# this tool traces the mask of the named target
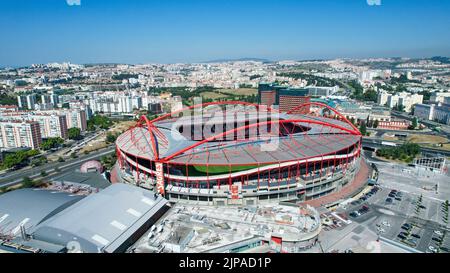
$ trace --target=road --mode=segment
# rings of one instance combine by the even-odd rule
[[[442,131],[441,130],[441,135],[446,136],[444,137],[450,138],[450,126],[432,121],[427,120],[419,119],[419,123],[420,122],[428,126],[435,127],[440,127]],[[409,120],[411,120],[415,117],[407,114],[395,111],[393,111],[391,112],[392,116],[393,116]]]
[[[55,162],[49,163],[45,165],[36,167],[29,169],[24,169],[11,172],[5,174],[0,176],[0,187],[7,186],[12,186],[20,183],[24,177],[36,178],[40,176],[42,171],[44,171],[50,175],[46,178],[51,178],[61,174],[61,172],[73,171],[81,166],[85,161],[99,159],[104,156],[111,153],[115,151],[115,146],[110,146],[110,147],[102,149],[87,155],[82,155],[77,158],[73,159],[69,159],[64,162]],[[55,168],[59,168],[59,172],[55,172]]]
[[[387,146],[382,145],[381,143],[383,140],[375,138],[371,138],[363,137],[362,143],[363,147],[369,148],[376,149],[382,148]],[[444,156],[450,156],[450,151],[432,148],[424,147],[420,147],[421,151],[424,153],[437,155]],[[402,141],[389,141],[387,142],[392,142],[397,144],[400,145],[406,142]]]

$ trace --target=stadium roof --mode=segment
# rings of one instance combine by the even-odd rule
[[[26,231],[30,230],[31,228],[73,204],[81,200],[84,196],[73,195],[69,193],[54,191],[39,189],[19,189],[0,195],[0,234],[15,237],[20,236],[20,226],[24,227]]]
[[[185,138],[179,131],[172,129],[174,123],[183,124],[175,119],[158,121],[153,125],[158,129],[159,135],[152,132],[160,158],[167,158],[176,153],[176,156],[170,158],[170,162],[178,164],[217,165],[232,165],[270,164],[306,158],[318,157],[340,151],[358,143],[360,136],[349,123],[331,118],[307,115],[277,114],[276,119],[283,120],[304,120],[304,122],[292,122],[309,130],[280,137],[278,148],[268,151],[263,151],[259,148],[266,140],[260,139],[240,141],[204,142],[194,148],[188,149],[200,141]],[[123,152],[150,160],[155,160],[152,144],[152,136],[146,127],[134,127],[119,137],[116,144]],[[204,116],[199,122],[213,124],[209,116]],[[177,152],[185,150],[182,154]],[[193,124],[199,123],[194,120]],[[161,140],[165,139],[166,143]]]

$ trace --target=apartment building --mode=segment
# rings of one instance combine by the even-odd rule
[[[414,105],[423,103],[423,95],[407,93],[408,92],[402,92],[394,95],[388,93],[384,91],[380,91],[378,95],[378,104],[381,105],[386,105],[390,108],[393,108],[397,106],[403,106],[405,112],[411,112]]]
[[[38,122],[40,127],[41,135],[44,138],[59,137],[63,139],[68,139],[68,131],[67,120],[65,115],[47,114],[35,114],[29,116],[28,119]]]
[[[28,147],[34,149],[38,149],[42,141],[40,127],[38,122],[32,121],[0,121],[0,148],[13,148]]]

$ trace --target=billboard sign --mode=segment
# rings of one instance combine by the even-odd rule
[[[156,184],[158,193],[159,193],[162,195],[164,195],[165,191],[164,186],[164,177],[163,168],[163,164],[159,162],[157,162],[155,163],[156,173]]]

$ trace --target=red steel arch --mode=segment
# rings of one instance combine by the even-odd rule
[[[155,156],[155,160],[159,160],[159,153],[157,139],[155,135],[159,137],[164,141],[167,141],[164,136],[150,121],[147,117],[148,116],[143,115],[138,121],[137,125],[133,128],[130,130],[132,130],[137,127],[144,127],[143,125],[145,124],[149,133],[150,136],[152,149]]]
[[[326,104],[318,102],[309,102],[300,105],[294,108],[287,112],[287,114],[291,114],[295,111],[301,109],[302,107],[313,106],[320,106],[328,109],[332,111],[337,115],[344,121],[350,125],[358,134],[360,134],[359,130],[344,116],[339,112],[335,109]]]
[[[238,101],[218,101],[220,102],[216,102],[204,103],[191,106],[166,114],[156,118],[149,122],[153,123],[169,118],[176,114],[189,110],[191,110],[196,108],[205,107],[213,105],[237,105],[254,106],[258,109],[262,107],[266,107],[268,111],[279,113],[279,111],[271,108],[270,106],[261,105],[253,103]]]
[[[160,160],[164,162],[167,162],[177,156],[195,148],[203,144],[213,141],[217,139],[239,131],[261,126],[274,124],[295,123],[300,123],[300,122],[304,123],[315,124],[329,127],[342,130],[352,135],[356,135],[360,136],[360,133],[338,125],[319,121],[314,120],[302,119],[286,119],[284,120],[279,120],[264,122],[260,122],[247,125],[232,129],[205,139],[185,148],[165,157]]]
[[[300,122],[304,123],[315,124],[342,130],[352,135],[356,135],[361,136],[361,134],[357,128],[340,113],[335,109],[325,104],[317,102],[311,102],[300,105],[290,110],[287,114],[291,114],[295,111],[304,107],[313,105],[323,107],[333,112],[353,128],[353,130],[334,124],[325,122],[307,119],[286,119],[267,122],[259,122],[236,128],[230,130],[205,139],[163,158],[160,158],[158,146],[158,138],[167,143],[167,140],[154,124],[159,121],[169,118],[176,114],[192,109],[214,105],[236,105],[253,106],[257,108],[266,107],[268,111],[273,111],[276,113],[280,113],[280,112],[268,106],[245,102],[237,101],[224,101],[220,102],[214,102],[199,104],[187,107],[171,113],[163,115],[150,121],[145,115],[141,116],[137,124],[132,130],[136,127],[142,127],[146,126],[149,133],[150,134],[151,146],[154,153],[154,160],[158,161],[167,162],[171,159],[179,155],[195,148],[203,144],[213,141],[217,139],[239,131],[249,129],[254,127],[275,124],[296,123]]]

